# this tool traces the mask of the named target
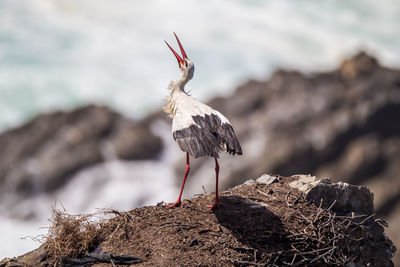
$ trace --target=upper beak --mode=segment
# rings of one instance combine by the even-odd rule
[[[176,58],[178,62],[179,67],[181,67],[182,64],[184,64],[184,59],[186,59],[188,58],[183,48],[179,39],[175,33],[174,31],[174,33],[175,37],[178,43],[182,56],[181,58],[178,53],[165,41],[165,42],[170,49],[172,51]]]

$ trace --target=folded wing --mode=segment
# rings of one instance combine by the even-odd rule
[[[218,158],[220,151],[226,151],[230,154],[242,154],[242,150],[239,141],[238,141],[233,128],[227,120],[223,117],[222,121],[221,116],[223,115],[211,113],[212,114],[197,115],[192,117],[194,123],[185,128],[175,130],[173,133],[173,137],[178,143],[181,149],[188,152],[193,157],[197,158],[203,156],[210,156]],[[175,117],[174,119],[180,119]]]

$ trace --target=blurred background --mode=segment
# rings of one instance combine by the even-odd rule
[[[177,196],[185,163],[184,154],[172,140],[170,121],[160,110],[168,93],[166,85],[180,75],[176,60],[165,45],[164,39],[177,48],[172,32],[177,33],[189,57],[196,66],[194,78],[188,85],[192,96],[218,109],[230,119],[235,128],[244,151],[243,157],[221,156],[221,188],[225,189],[265,173],[284,175],[308,173],[333,180],[368,186],[374,193],[377,214],[389,221],[388,235],[399,247],[400,241],[400,141],[400,6],[396,0],[381,2],[367,0],[327,1],[278,1],[238,0],[204,1],[52,0],[0,0],[0,162],[0,258],[20,255],[39,246],[34,237],[46,233],[52,206],[64,207],[69,213],[88,213],[104,208],[126,210],[163,201],[172,203]],[[192,170],[184,196],[213,191],[214,185],[213,161],[205,159],[192,160]]]

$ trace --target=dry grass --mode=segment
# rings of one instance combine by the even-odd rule
[[[96,222],[92,220],[97,214],[85,215],[70,215],[65,212],[65,210],[58,210],[53,207],[53,215],[50,221],[50,226],[48,234],[45,240],[44,247],[45,252],[50,255],[52,259],[56,260],[60,258],[67,257],[76,258],[93,249],[100,242],[101,228],[102,222]]]

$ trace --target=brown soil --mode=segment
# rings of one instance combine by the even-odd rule
[[[56,211],[53,218],[53,223],[43,247],[47,254],[42,264],[60,265],[74,258],[79,260],[86,251],[93,251],[99,255],[106,252],[115,255],[129,255],[138,257],[143,261],[137,266],[278,266],[295,264],[302,265],[341,265],[351,261],[360,261],[360,246],[369,240],[365,230],[380,221],[367,216],[344,217],[336,216],[330,211],[324,210],[306,201],[304,194],[288,185],[294,178],[289,176],[269,185],[256,183],[242,185],[221,193],[220,206],[213,211],[208,211],[205,206],[213,202],[213,194],[204,195],[185,201],[185,207],[168,209],[163,205],[139,208],[127,212],[105,211],[102,216],[110,217],[91,222],[98,214],[91,216],[72,216]],[[110,263],[98,263],[93,266],[111,266]]]

